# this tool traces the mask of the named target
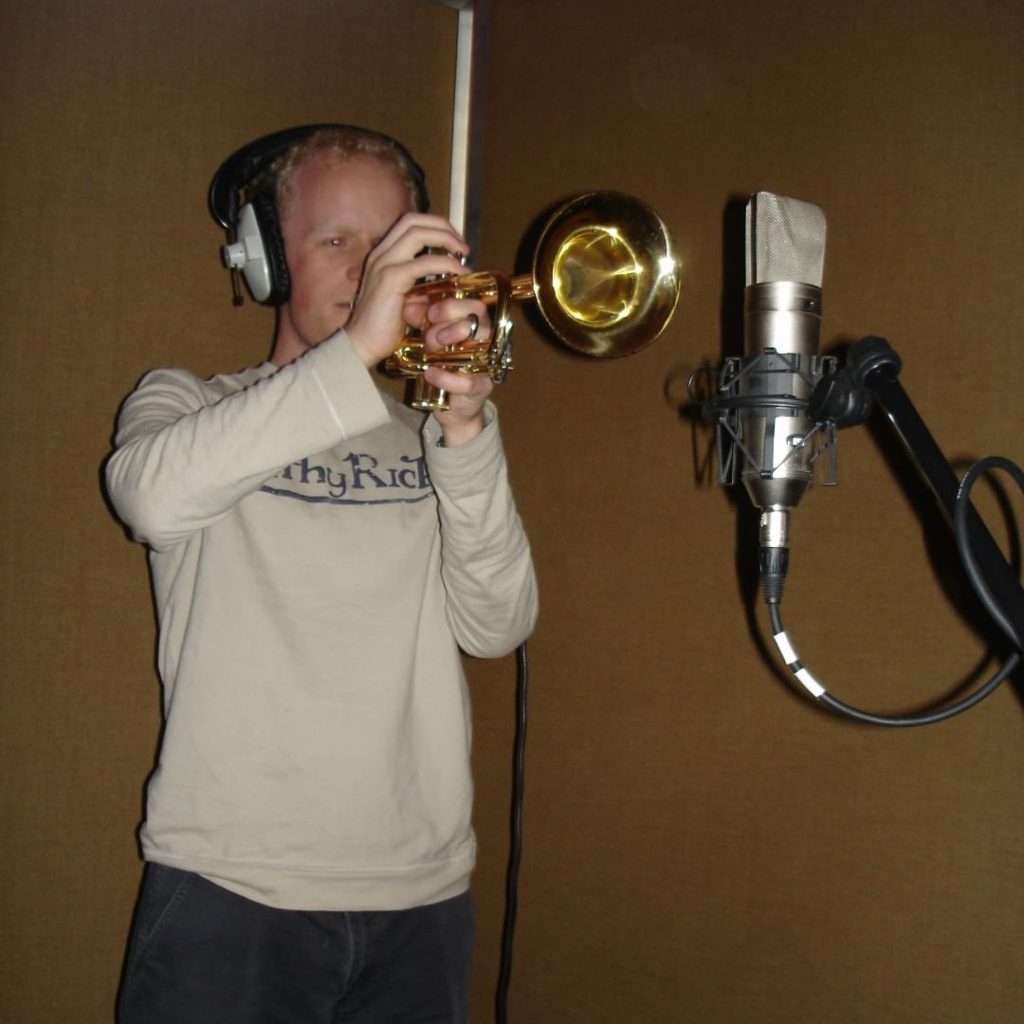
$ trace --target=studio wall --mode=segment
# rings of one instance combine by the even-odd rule
[[[772,647],[750,574],[756,520],[744,495],[719,488],[708,465],[709,432],[685,413],[687,374],[735,347],[742,301],[743,241],[735,216],[747,194],[762,188],[820,204],[828,219],[822,342],[828,351],[871,332],[887,337],[903,358],[902,383],[957,466],[997,451],[1021,462],[1024,174],[1021,6],[1013,0],[781,4],[492,0],[487,55],[478,265],[525,270],[525,241],[543,210],[574,192],[615,188],[645,198],[666,220],[681,258],[683,292],[675,319],[660,340],[629,359],[594,362],[559,348],[529,309],[517,314],[515,371],[496,395],[515,488],[540,573],[542,617],[531,643],[524,845],[509,1018],[526,1024],[701,1021],[705,1024],[1010,1024],[1024,999],[1023,681],[1018,677],[969,714],[930,729],[878,730],[834,719],[795,692]],[[270,346],[271,314],[250,304],[235,310],[204,199],[211,172],[233,147],[283,125],[327,119],[372,124],[405,139],[427,169],[436,206],[446,208],[455,12],[424,0],[154,1],[46,0],[4,9],[0,48],[5,369],[0,381],[3,415],[3,705],[1,747],[4,882],[0,918],[0,1019],[37,1024],[108,1023],[140,869],[134,837],[160,725],[152,611],[142,549],[128,540],[105,506],[99,481],[118,403],[148,367],[179,364],[205,374],[262,360]],[[794,514],[792,564],[784,606],[788,631],[805,662],[836,696],[873,710],[902,713],[945,698],[996,667],[942,523],[884,421],[841,434],[838,488],[812,488]],[[466,662],[473,692],[479,845],[474,1020],[490,1019],[503,909],[515,670],[509,659]],[[1023,503],[982,487],[978,502],[1004,550],[1013,551]]]
[[[647,199],[676,237],[684,283],[676,317],[663,337],[638,355],[610,362],[587,361],[551,343],[532,317],[522,317],[515,371],[498,396],[516,490],[541,574],[542,619],[532,640],[522,882],[510,1020],[914,1024],[1014,1021],[1024,998],[1024,975],[1016,952],[1024,935],[1021,676],[967,715],[920,731],[869,729],[823,714],[795,691],[774,647],[756,590],[756,517],[744,492],[724,491],[705,462],[711,433],[684,414],[687,374],[736,350],[743,306],[743,200],[761,189],[819,204],[828,219],[821,348],[831,353],[869,333],[886,337],[904,361],[900,381],[958,471],[985,454],[1021,459],[1024,224],[1021,5],[1012,2],[711,4],[662,2],[568,4],[528,0],[494,4],[482,201],[484,262],[524,270],[523,231],[560,196],[616,188]],[[945,524],[882,415],[839,435],[838,487],[813,486],[792,515],[791,568],[782,610],[788,633],[804,663],[835,696],[872,711],[901,714],[944,700],[995,671]],[[475,664],[479,814],[486,847],[476,891],[494,901],[482,932],[498,928],[511,719],[511,666]],[[977,500],[1005,551],[1012,552],[1005,515],[984,486]],[[1024,504],[1009,485],[1010,520],[1019,531]]]

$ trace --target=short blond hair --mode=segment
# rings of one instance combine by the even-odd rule
[[[362,157],[376,158],[396,173],[404,185],[413,209],[423,211],[426,207],[426,195],[422,173],[411,157],[395,140],[378,132],[353,126],[333,126],[318,129],[298,142],[277,158],[250,183],[249,192],[272,195],[279,216],[283,215],[292,198],[292,184],[296,170],[312,156],[323,154],[336,157],[347,161]]]

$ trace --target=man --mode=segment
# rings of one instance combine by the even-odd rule
[[[424,315],[407,295],[422,276],[458,272],[466,243],[443,219],[416,210],[414,167],[394,141],[356,128],[312,133],[269,170],[291,289],[280,308],[270,361],[252,369],[203,381],[179,369],[150,372],[124,404],[106,474],[112,504],[137,539],[147,544],[159,621],[159,662],[166,718],[158,766],[149,784],[141,844],[147,864],[119,1000],[121,1024],[463,1021],[466,1016],[472,912],[467,889],[473,862],[468,698],[458,650],[483,657],[504,655],[528,636],[536,617],[536,587],[529,548],[511,497],[488,377],[430,369],[425,377],[451,394],[451,409],[424,417],[378,391],[370,371],[396,347],[404,323]],[[445,299],[428,309],[427,347],[435,349],[487,330],[484,306],[473,300]]]

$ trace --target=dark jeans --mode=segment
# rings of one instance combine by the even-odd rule
[[[437,904],[401,911],[359,912],[309,912],[277,910],[241,897],[192,873],[150,864],[146,871],[133,925],[118,1007],[118,1024],[390,1024],[460,1024],[468,1020],[469,973],[474,931],[474,911],[469,893]]]

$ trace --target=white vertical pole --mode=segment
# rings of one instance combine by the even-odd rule
[[[457,32],[450,168],[448,219],[460,233],[465,233],[467,216],[470,146],[474,26],[474,0],[434,0],[434,2],[457,10]]]

